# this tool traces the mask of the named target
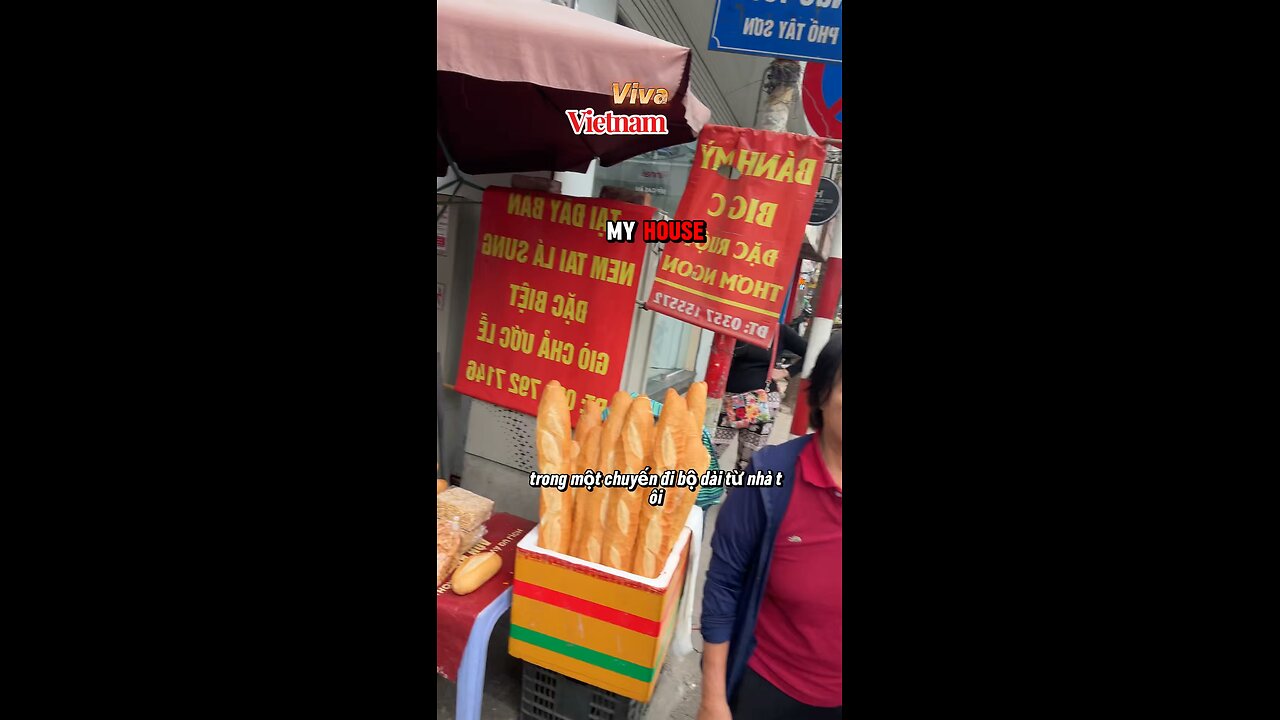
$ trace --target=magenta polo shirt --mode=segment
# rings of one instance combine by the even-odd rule
[[[799,455],[796,478],[786,478],[795,485],[778,533],[766,587],[755,630],[757,644],[747,666],[788,695],[805,704],[822,707],[842,706],[842,497],[821,458],[816,436]]]

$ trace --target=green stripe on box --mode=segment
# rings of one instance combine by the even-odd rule
[[[647,683],[652,681],[654,673],[652,669],[547,635],[513,624],[510,628],[510,636],[514,639],[531,644],[604,669]]]

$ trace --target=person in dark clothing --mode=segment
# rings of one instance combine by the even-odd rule
[[[819,354],[810,375],[808,424],[817,432],[780,444],[768,446],[754,456],[746,472],[774,471],[784,477],[782,485],[736,487],[719,511],[711,541],[712,551],[703,589],[701,632],[703,637],[702,698],[696,720],[834,720],[842,717],[843,594],[842,465],[842,335],[834,333]]]
[[[736,343],[726,382],[725,396],[741,393],[767,389],[771,414],[776,413],[781,404],[781,398],[776,381],[790,376],[789,371],[773,369],[770,364],[771,350],[739,341]],[[734,438],[739,439],[735,469],[741,471],[745,469],[753,454],[766,445],[774,422],[755,422],[744,428],[734,428],[726,410],[722,406],[713,440],[713,445],[719,458]],[[787,325],[779,324],[775,342],[781,342],[780,354],[784,350],[800,356],[801,363],[807,350],[807,344],[803,337]]]

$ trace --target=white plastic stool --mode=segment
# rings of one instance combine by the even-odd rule
[[[493,628],[502,615],[511,609],[513,590],[508,588],[477,615],[465,647],[458,673],[456,713],[457,720],[479,720],[484,688],[488,646]]]

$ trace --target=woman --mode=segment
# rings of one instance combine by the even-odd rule
[[[766,390],[768,394],[770,411],[776,413],[781,404],[776,381],[790,377],[788,370],[777,370],[770,367],[771,350],[740,342],[736,343],[725,386],[726,396],[759,390]],[[774,423],[756,421],[741,429],[734,428],[726,411],[722,406],[713,438],[713,445],[719,458],[734,438],[738,439],[738,458],[733,469],[740,471],[745,469],[753,454],[766,445]],[[788,326],[780,324],[778,337],[783,349],[798,355],[802,363],[808,344],[797,332]]]
[[[746,473],[771,470],[785,474],[782,486],[734,488],[716,520],[711,557],[705,585],[701,625],[704,642],[702,700],[697,720],[797,720],[841,718],[842,694],[842,335],[834,334],[819,355],[809,380],[810,425],[816,433],[758,451]]]

